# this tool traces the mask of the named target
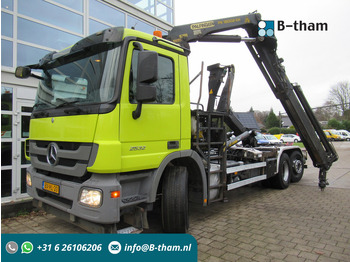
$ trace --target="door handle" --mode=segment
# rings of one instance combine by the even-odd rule
[[[179,141],[168,141],[167,146],[168,149],[178,149],[179,147]]]

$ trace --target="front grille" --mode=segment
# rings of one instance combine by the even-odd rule
[[[51,172],[39,169],[36,169],[36,172],[40,174],[48,177],[72,182],[81,184],[90,179],[92,175],[90,172],[86,172],[86,174],[81,177],[78,177],[66,175],[54,172]]]
[[[69,159],[59,158],[57,165],[62,166],[70,167],[74,167],[76,165],[77,161],[78,160],[73,159]],[[43,163],[46,162],[47,162],[47,156],[41,155],[39,155],[37,156],[39,161]],[[85,161],[80,161],[80,163],[83,163],[87,161]]]
[[[56,144],[58,144],[60,148],[61,149],[75,151],[73,150],[78,150],[81,145],[87,143],[75,142],[56,142]],[[31,142],[36,142],[36,145],[41,148],[47,148],[52,141],[38,141],[40,140],[35,141],[31,140]]]
[[[31,159],[32,166],[37,169],[38,169],[52,173],[56,173],[69,176],[78,177],[83,177],[87,171],[86,171],[92,151],[93,145],[92,143],[59,142],[29,140],[29,151]],[[57,160],[53,165],[48,162],[47,157],[49,153],[49,146],[54,143],[57,148],[56,156]]]

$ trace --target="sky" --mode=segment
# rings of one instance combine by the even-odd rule
[[[275,20],[275,35],[278,41],[277,55],[284,60],[284,64],[289,80],[293,83],[299,83],[311,107],[320,107],[326,102],[331,87],[342,81],[350,81],[350,50],[349,46],[350,40],[350,23],[348,19],[350,4],[350,0],[296,0],[292,1],[270,0],[251,0],[247,1],[227,0],[175,0],[175,25],[179,25],[247,14],[257,10],[262,16],[262,20]],[[207,65],[218,63],[224,65],[235,64],[235,77],[231,99],[231,106],[235,112],[245,112],[252,108],[261,111],[268,111],[272,108],[276,114],[285,112],[280,102],[276,99],[250,53],[244,43],[192,43],[189,59],[189,72],[191,80],[200,70],[202,60],[204,63],[203,92],[201,103],[207,106],[208,76]],[[296,31],[292,28],[287,28],[282,31],[276,30],[278,20],[284,21],[286,25],[301,21],[306,24],[313,23],[327,23],[328,31]],[[191,85],[191,102],[197,101],[199,94],[199,79]],[[244,30],[233,30],[225,34],[248,36]]]

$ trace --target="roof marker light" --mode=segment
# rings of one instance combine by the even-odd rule
[[[154,31],[153,34],[154,36],[162,38],[162,32],[158,30]]]

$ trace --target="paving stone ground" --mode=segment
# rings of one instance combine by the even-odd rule
[[[198,240],[198,257],[200,261],[350,261],[350,221],[349,196],[350,190],[330,188],[322,192],[316,187],[292,185],[289,189],[281,191],[256,187],[242,189],[229,193],[229,203],[217,203],[209,209],[196,207],[191,218],[191,226],[190,233]]]
[[[228,192],[228,203],[217,202],[207,208],[194,205],[190,205],[190,234],[196,238],[198,243],[198,261],[206,261],[210,262],[221,261],[321,261],[329,262],[336,261],[350,262],[350,189],[349,185],[350,177],[350,143],[348,144],[338,144],[340,160],[334,164],[334,170],[329,179],[332,184],[322,193],[317,186],[317,169],[313,168],[311,162],[303,180],[297,184],[292,184],[287,190],[277,190],[256,186],[246,187]],[[40,212],[8,219],[2,219],[1,233],[88,233],[75,226],[65,222],[51,215]],[[145,233],[161,232],[159,215],[151,214],[150,223],[151,230],[146,230]]]

